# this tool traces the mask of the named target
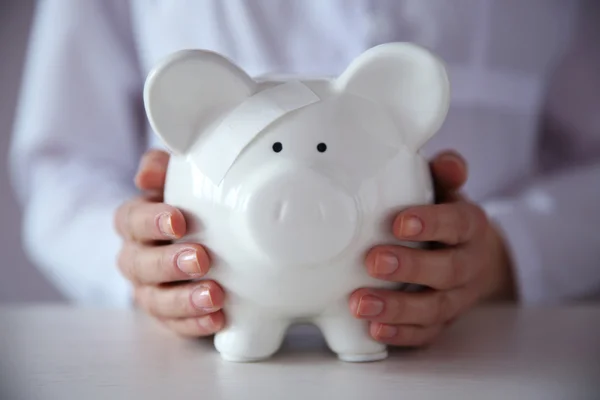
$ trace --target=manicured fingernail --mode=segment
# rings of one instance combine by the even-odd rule
[[[214,310],[214,303],[209,290],[207,287],[200,286],[193,290],[191,296],[192,302],[196,308],[207,311]]]
[[[190,249],[191,250],[186,250],[179,254],[177,258],[177,267],[183,272],[189,275],[194,276],[199,276],[203,274],[199,263],[197,254],[196,250]]]
[[[392,273],[398,269],[399,265],[398,260],[396,256],[390,253],[378,253],[375,258],[374,272],[378,275],[387,275]]]
[[[398,328],[394,326],[389,325],[385,325],[381,324],[377,332],[376,336],[382,338],[391,338],[397,335],[398,331]]]
[[[370,295],[365,295],[360,298],[357,308],[357,313],[361,316],[370,317],[378,315],[383,311],[384,306],[384,302],[374,296]]]
[[[420,233],[423,229],[423,225],[420,219],[411,215],[410,217],[404,217],[402,220],[400,230],[400,234],[405,237],[409,237],[414,236]]]
[[[216,329],[216,325],[212,317],[212,315],[207,315],[197,319],[197,322],[200,327],[206,332],[212,332]]]
[[[158,216],[158,222],[157,224],[159,229],[162,234],[168,237],[173,237],[176,235],[175,234],[172,223],[172,217],[170,213],[163,213]]]

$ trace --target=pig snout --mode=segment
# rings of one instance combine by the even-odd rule
[[[358,227],[359,211],[355,199],[323,176],[309,169],[299,171],[282,171],[271,174],[261,174],[259,181],[252,185],[252,193],[245,205],[246,230],[254,247],[263,257],[284,264],[309,265],[329,260],[340,254],[351,244]]]

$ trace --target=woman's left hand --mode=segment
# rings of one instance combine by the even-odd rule
[[[427,345],[436,339],[444,327],[480,301],[495,299],[513,299],[514,293],[510,263],[501,237],[479,206],[467,200],[458,192],[468,177],[465,161],[455,153],[444,153],[435,158],[430,165],[436,188],[437,204],[412,207],[401,212],[396,218],[393,225],[394,236],[403,241],[436,242],[442,245],[431,249],[418,249],[397,245],[378,246],[372,249],[366,257],[366,268],[371,276],[384,280],[417,284],[428,287],[426,291],[412,292],[362,288],[354,292],[350,299],[350,307],[355,317],[370,320],[370,333],[377,340],[386,344],[411,347]]]

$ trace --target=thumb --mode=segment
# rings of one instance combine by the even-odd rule
[[[135,183],[138,188],[143,191],[158,192],[162,193],[164,189],[166,174],[170,156],[167,152],[160,150],[154,149],[146,152],[142,157],[140,161],[137,173],[135,177]]]
[[[457,193],[467,181],[468,173],[467,164],[463,157],[458,153],[453,151],[445,151],[434,157],[430,162],[430,168],[434,183],[437,200],[443,202],[456,201],[462,197]]]

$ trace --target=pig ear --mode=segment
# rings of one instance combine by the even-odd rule
[[[200,132],[225,113],[233,108],[255,92],[256,82],[227,59],[213,52],[198,50],[183,50],[173,54],[162,61],[149,74],[144,87],[144,101],[146,113],[151,126],[170,151],[176,154],[183,154],[192,146]]]
[[[440,128],[448,112],[450,92],[449,80],[443,62],[428,50],[410,43],[391,43],[377,46],[367,51],[357,58],[335,82],[340,90],[363,97],[387,109],[404,138],[404,143],[417,152]]]

